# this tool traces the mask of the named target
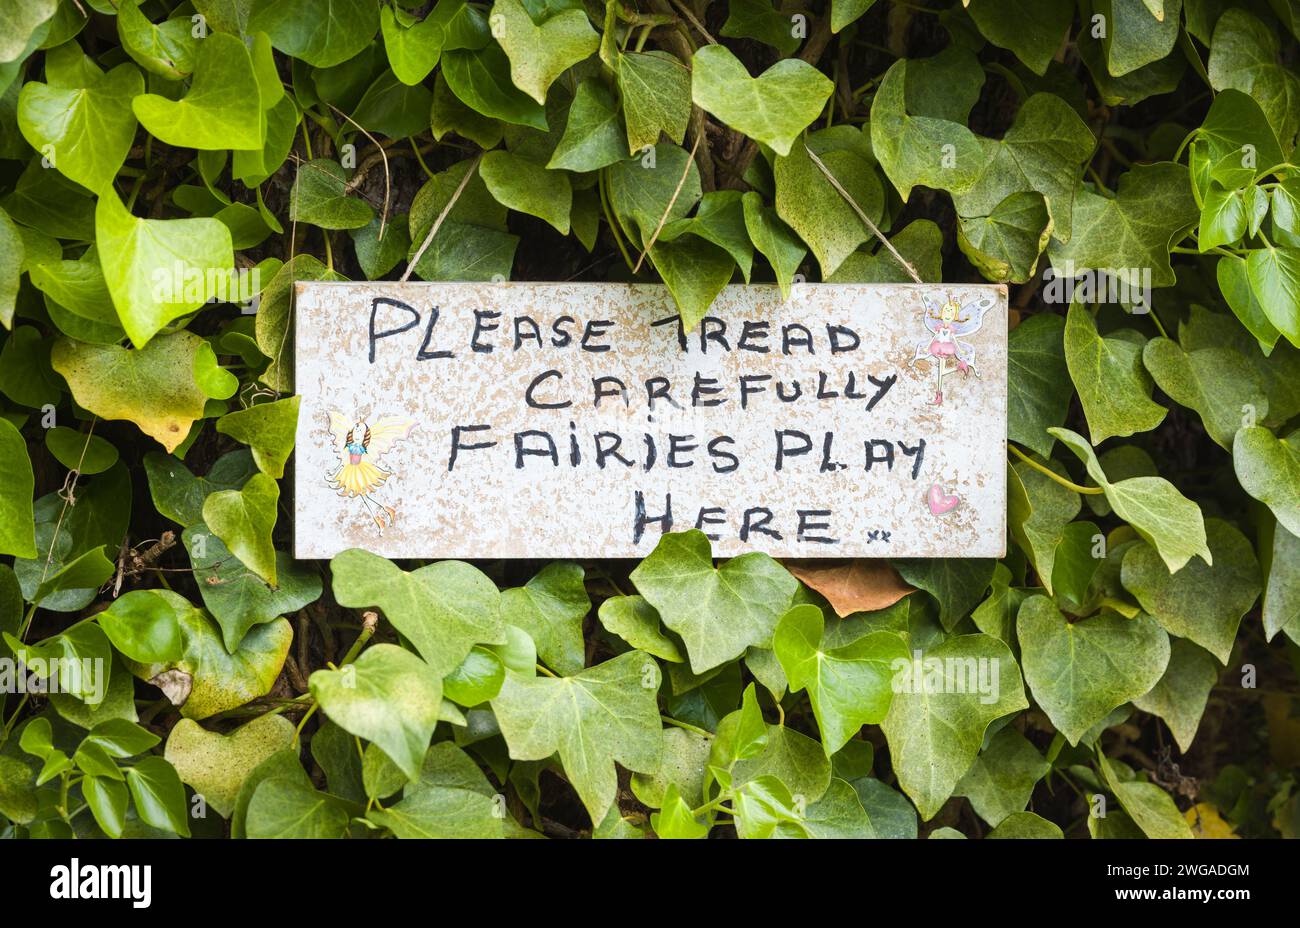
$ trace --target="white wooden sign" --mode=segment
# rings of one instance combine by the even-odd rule
[[[774,286],[728,286],[693,332],[682,332],[672,299],[663,286],[610,284],[303,282],[296,289],[296,388],[302,397],[295,458],[295,554],[322,559],[358,546],[392,558],[643,557],[664,532],[698,527],[712,537],[717,555],[760,549],[776,556],[998,557],[1005,551],[1007,291],[1001,286],[796,285],[787,303]]]

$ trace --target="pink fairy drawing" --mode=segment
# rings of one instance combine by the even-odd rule
[[[929,361],[936,373],[935,396],[929,403],[937,406],[943,403],[943,382],[946,375],[957,372],[979,376],[975,361],[975,347],[959,338],[973,334],[981,328],[984,316],[997,302],[993,295],[986,295],[960,306],[956,300],[948,299],[941,306],[922,296],[925,309],[922,321],[930,337],[917,343],[915,355],[909,363],[914,369],[919,361]]]
[[[386,525],[391,526],[397,515],[397,509],[377,496],[378,491],[393,473],[374,462],[397,443],[406,439],[417,424],[414,419],[396,416],[382,416],[371,425],[363,419],[353,420],[337,410],[330,410],[329,417],[333,448],[339,455],[339,463],[326,477],[327,485],[342,497],[359,499],[376,525],[381,536]]]

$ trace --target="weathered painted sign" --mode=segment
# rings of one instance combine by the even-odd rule
[[[715,554],[761,549],[775,556],[993,557],[1005,553],[1006,289],[994,286],[796,284],[788,302],[771,286],[728,286],[693,331],[683,331],[668,290],[659,285],[303,282],[296,288],[296,387],[302,398],[295,466],[295,554],[318,559],[358,546],[389,557],[642,557],[665,531],[698,527],[713,538]]]

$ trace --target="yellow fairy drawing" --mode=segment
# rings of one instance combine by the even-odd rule
[[[362,419],[352,420],[336,410],[331,410],[329,416],[333,446],[341,455],[339,466],[325,477],[328,485],[343,497],[360,499],[382,536],[385,525],[391,526],[397,514],[396,509],[375,495],[393,473],[375,463],[378,457],[406,438],[418,423],[412,418],[396,416],[379,417],[372,425]]]

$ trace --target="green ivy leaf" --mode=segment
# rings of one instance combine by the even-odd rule
[[[1211,85],[1216,90],[1234,89],[1250,95],[1258,103],[1283,144],[1289,146],[1300,127],[1300,115],[1297,111],[1297,102],[1300,98],[1300,79],[1279,63],[1279,42],[1275,31],[1249,12],[1239,8],[1224,10],[1215,25],[1206,68]]]
[[[1021,191],[1010,195],[985,216],[961,217],[958,227],[958,244],[962,251],[989,281],[1010,282],[1023,283],[1035,274],[1039,257],[1051,234],[1052,222],[1045,199],[1036,192]]]
[[[1169,260],[1169,250],[1174,236],[1192,227],[1198,219],[1199,211],[1192,195],[1186,166],[1169,162],[1133,166],[1120,178],[1115,196],[1108,197],[1081,187],[1076,195],[1072,217],[1072,233],[1068,243],[1052,241],[1047,253],[1058,276],[1073,277],[1088,269],[1132,275],[1138,270],[1151,269],[1151,285],[1158,287],[1171,286],[1176,281]]]
[[[1121,782],[1113,771],[1113,763],[1101,757],[1100,764],[1106,784],[1115,795],[1123,809],[1146,836],[1153,839],[1184,839],[1193,837],[1190,828],[1167,791],[1154,784],[1133,780]]]
[[[1024,810],[1038,781],[1049,772],[1051,766],[1025,736],[1014,728],[1008,726],[995,734],[956,787],[953,794],[969,798],[976,813],[990,825],[996,827],[1012,816]]]
[[[158,441],[169,452],[174,451],[185,439],[193,422],[202,418],[208,397],[195,381],[195,371],[204,350],[210,357],[211,349],[204,340],[186,330],[154,338],[141,348],[134,350],[113,345],[98,346],[65,339],[56,340],[51,355],[51,364],[66,380],[78,405],[106,420],[126,419],[133,422],[146,434]]]
[[[628,151],[636,155],[657,143],[661,132],[678,145],[682,142],[690,114],[692,89],[692,74],[680,60],[665,51],[621,53],[617,57],[615,71],[625,119]]]
[[[1207,564],[1212,563],[1212,555],[1207,545],[1203,518],[1198,505],[1181,495],[1165,478],[1142,476],[1112,482],[1108,480],[1092,449],[1081,436],[1062,427],[1048,430],[1083,461],[1089,475],[1103,490],[1108,501],[1118,516],[1126,521],[1145,539],[1154,545],[1171,572],[1181,569],[1191,557],[1199,555]]]
[[[544,107],[515,86],[511,80],[511,62],[498,45],[490,45],[478,51],[455,50],[444,52],[441,71],[450,90],[467,106],[480,114],[514,124],[529,126],[541,130],[548,129]]]
[[[1169,9],[1165,10],[1162,17],[1154,17],[1143,0],[1099,0],[1095,12],[1105,17],[1106,27],[1103,43],[1106,52],[1109,74],[1116,76],[1122,76],[1169,55],[1179,34],[1182,0],[1168,0]]]
[[[599,80],[588,78],[579,84],[569,111],[563,134],[546,167],[580,172],[593,171],[626,158],[625,135],[619,115],[618,102],[611,91]]]
[[[492,8],[493,33],[509,58],[511,78],[515,86],[544,106],[548,88],[566,70],[596,52],[600,42],[599,36],[591,26],[583,9],[567,9],[549,16],[536,23],[519,0],[496,0]]]
[[[247,778],[264,760],[278,752],[289,748],[294,740],[295,728],[292,722],[279,715],[263,715],[226,734],[207,731],[192,720],[182,718],[168,734],[164,757],[175,769],[181,781],[190,786],[223,818],[230,818],[241,787]]]
[[[6,419],[0,419],[0,553],[26,558],[35,558],[37,554],[35,539],[35,520],[33,507],[34,475],[25,441],[15,426]]]
[[[350,549],[336,556],[331,562],[334,595],[339,604],[353,608],[377,607],[404,638],[410,641],[440,679],[458,667],[476,643],[503,643],[505,634],[501,614],[501,597],[495,585],[475,567],[460,561],[441,561],[407,573],[385,559],[359,549]]]
[[[1070,744],[1078,744],[1083,736],[1114,709],[1149,692],[1161,678],[1168,663],[1170,650],[1168,636],[1155,620],[1142,613],[1131,620],[1109,611],[1071,622],[1066,619],[1049,598],[1039,595],[1024,600],[1017,619],[1017,636],[1022,649],[1022,668],[1034,699]]]
[[[1281,440],[1264,427],[1243,427],[1237,434],[1233,444],[1233,464],[1239,482],[1246,492],[1270,508],[1280,524],[1293,534],[1300,534],[1300,450],[1296,449],[1300,433],[1294,432]]]
[[[1246,273],[1252,296],[1270,323],[1294,344],[1300,345],[1300,248],[1270,247],[1250,251],[1246,259]]]
[[[188,806],[183,786],[174,768],[163,757],[151,756],[144,758],[125,770],[127,782],[138,816],[146,823],[156,828],[163,829],[184,837],[189,837]]]
[[[302,779],[273,776],[260,781],[251,795],[245,808],[245,835],[250,838],[287,838],[308,839],[341,838],[346,832],[349,820],[349,809],[343,801],[314,789],[303,773]]]
[[[247,30],[267,33],[276,49],[293,58],[300,59],[318,68],[328,68],[342,63],[358,54],[371,42],[379,26],[377,5],[371,0],[254,0],[248,13]]]
[[[994,637],[981,634],[954,636],[922,652],[919,674],[914,660],[906,671],[907,679],[896,690],[889,713],[882,725],[900,787],[913,801],[924,820],[929,820],[939,811],[976,758],[989,725],[998,718],[1028,707],[1019,670],[1008,646]],[[967,674],[972,661],[987,668],[982,691],[977,674]]]
[[[144,92],[144,82],[138,69],[129,63],[116,66],[106,74],[81,52],[80,47],[72,41],[46,53],[46,83],[30,81],[22,85],[18,101],[18,126],[27,142],[63,175],[98,194],[111,184],[126,158],[135,135],[136,119],[131,110],[131,99]]]
[[[678,663],[685,660],[679,642],[664,632],[659,614],[644,598],[638,595],[622,596],[611,596],[601,603],[598,613],[599,620],[607,631],[621,638],[633,648],[647,652],[660,659]]]
[[[1261,420],[1268,418],[1268,400],[1247,357],[1227,347],[1211,347],[1188,351],[1169,338],[1153,338],[1143,349],[1143,362],[1158,386],[1176,402],[1197,412],[1211,438],[1229,451],[1247,408]]]
[[[300,397],[295,396],[280,400],[256,405],[230,413],[217,420],[216,430],[250,446],[254,461],[263,473],[277,479],[284,476],[284,465],[293,449],[299,413]]]
[[[1174,638],[1171,643],[1170,659],[1164,675],[1150,692],[1132,701],[1137,708],[1161,717],[1168,725],[1181,751],[1185,753],[1190,750],[1210,693],[1219,678],[1219,667],[1208,652],[1184,638]]]
[[[259,149],[263,146],[265,125],[262,118],[261,92],[249,51],[240,38],[222,33],[213,33],[198,44],[193,76],[188,93],[177,101],[155,94],[142,94],[133,98],[131,105],[136,118],[150,134],[169,145],[206,150]]]
[[[972,19],[983,36],[997,46],[1011,50],[1023,63],[1038,75],[1044,75],[1066,36],[1074,16],[1074,6],[1067,0],[970,0],[966,5]]]
[[[921,185],[960,194],[970,189],[985,166],[985,157],[979,139],[963,124],[944,119],[909,114],[905,93],[907,60],[901,58],[889,68],[879,86],[871,107],[870,129],[872,149],[882,168],[906,203],[914,186]]]
[[[780,156],[788,156],[796,138],[819,115],[834,89],[832,82],[805,61],[793,58],[779,61],[756,78],[751,78],[746,68],[734,54],[722,45],[706,45],[695,52],[692,64],[692,98],[694,103],[734,129],[770,147]]]
[[[489,191],[503,206],[543,219],[564,236],[570,232],[570,214],[573,196],[568,176],[564,171],[551,170],[527,158],[506,151],[494,150],[484,155],[479,167],[479,171]]]
[[[364,201],[347,195],[345,170],[337,162],[327,159],[316,159],[301,165],[295,175],[290,204],[290,218],[326,229],[354,229],[364,227],[372,221],[374,214],[372,208]]]
[[[814,163],[803,143],[795,146],[787,157],[777,157],[774,168],[776,190],[775,211],[808,245],[816,256],[824,277],[833,274],[856,248],[874,236],[846,200]],[[819,155],[826,168],[873,222],[879,223],[884,209],[884,192],[876,174],[868,162],[857,153],[847,150],[830,150]]]
[[[277,567],[274,547],[271,535],[277,518],[279,487],[275,480],[262,473],[256,473],[240,489],[222,490],[211,493],[203,503],[203,521],[235,557],[257,575],[273,586],[277,584]]]
[[[940,621],[945,630],[951,631],[961,619],[982,599],[990,584],[996,563],[990,559],[934,558],[930,559],[902,559],[891,562],[906,582],[925,591],[934,597],[938,604]]]
[[[580,673],[585,663],[582,625],[592,606],[585,589],[583,569],[575,562],[556,561],[546,566],[524,586],[503,591],[501,595],[501,616],[503,621],[523,629],[536,643],[537,653],[546,664],[564,675]]]
[[[417,779],[436,723],[441,699],[441,681],[421,659],[393,645],[379,644],[370,647],[351,665],[339,670],[317,670],[309,679],[311,693],[327,716],[346,731],[375,743],[412,781]]]
[[[449,742],[442,742],[429,749],[418,779],[404,790],[402,800],[383,809],[372,809],[367,817],[377,824],[388,828],[400,838],[460,838],[477,839],[506,837],[508,825],[513,824],[499,807],[496,791],[471,758],[460,748]]]
[[[1063,340],[1064,322],[1060,317],[1049,313],[1041,313],[1026,318],[1008,334],[1008,438],[1044,456],[1050,455],[1056,440],[1046,431],[1049,427],[1062,425],[1071,399]]]
[[[279,616],[292,614],[320,597],[322,587],[319,575],[309,564],[297,561],[285,552],[275,551],[277,586],[271,586],[231,554],[223,542],[200,521],[186,527],[182,539],[190,557],[199,591],[205,605],[221,627],[226,648],[233,653],[251,627],[272,622]]]
[[[825,751],[828,756],[840,750],[864,724],[880,724],[887,714],[893,694],[891,687],[898,661],[906,662],[909,657],[906,645],[900,637],[888,631],[871,632],[845,646],[828,648],[823,643],[824,619],[821,609],[812,605],[797,605],[786,613],[779,622],[773,636],[773,648],[787,676],[791,690],[806,690],[819,726]]]
[[[762,198],[757,192],[749,191],[742,195],[743,218],[748,236],[759,253],[768,259],[780,288],[783,301],[788,301],[795,274],[802,263],[807,251],[799,237],[781,219],[774,208],[764,205]]]
[[[137,348],[143,348],[150,339],[173,320],[202,307],[211,298],[222,295],[213,287],[225,285],[234,262],[230,232],[221,221],[207,217],[175,220],[137,219],[126,209],[111,190],[105,190],[99,198],[95,214],[95,237],[107,287],[123,327]]]
[[[140,662],[167,662],[180,660],[183,653],[182,635],[179,614],[182,609],[188,610],[189,604],[164,595],[158,590],[133,590],[122,595],[96,617],[99,624],[117,649],[128,659]]]
[[[702,531],[664,534],[652,553],[630,574],[639,593],[658,610],[666,626],[680,635],[686,645],[692,671],[699,674],[738,657],[751,645],[767,646],[799,583],[767,554],[751,552],[729,560],[720,568],[713,568],[709,541]]]
[[[1089,311],[1077,300],[1068,309],[1064,337],[1066,362],[1084,410],[1093,443],[1098,444],[1111,437],[1121,437],[1151,430],[1163,421],[1167,410],[1150,398],[1153,386],[1152,378],[1142,364],[1143,339],[1131,330],[1122,330],[1106,336],[1101,336]]]
[[[528,677],[511,670],[492,706],[512,757],[516,760],[544,760],[557,752],[567,777],[595,823],[602,820],[614,799],[617,787],[615,761],[634,772],[653,773],[659,768],[662,739],[656,695],[661,677],[655,659],[639,651],[631,651],[576,675],[562,678]]]
[[[432,12],[422,20],[413,21],[409,14],[397,7],[380,6],[380,25],[387,57],[393,72],[402,83],[413,86],[421,83],[438,63],[447,34],[437,12]]]

